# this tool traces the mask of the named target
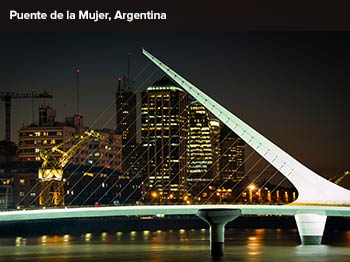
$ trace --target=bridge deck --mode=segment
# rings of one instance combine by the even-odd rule
[[[313,206],[277,205],[156,205],[140,206],[123,206],[101,207],[64,208],[32,210],[26,210],[6,211],[0,213],[0,221],[16,221],[31,220],[50,219],[73,218],[95,217],[118,216],[140,216],[164,214],[165,215],[196,215],[199,209],[205,208],[214,209],[223,208],[236,209],[240,209],[243,215],[293,215],[307,213],[331,216],[339,216],[350,217],[350,207],[334,206]]]

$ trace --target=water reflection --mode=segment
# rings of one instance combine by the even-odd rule
[[[86,242],[90,242],[92,237],[92,234],[90,233],[85,233],[84,238]]]
[[[132,241],[136,239],[137,232],[135,231],[131,231],[130,234],[130,240],[132,240]]]
[[[256,229],[252,232],[254,232],[254,235],[253,236],[249,236],[248,239],[247,243],[248,253],[246,253],[250,256],[256,256],[260,254],[261,254],[261,249],[263,236],[265,232],[265,229]]]
[[[106,260],[135,261],[191,261],[196,260],[211,261],[209,254],[209,229],[191,230],[182,229],[170,231],[159,230],[153,231],[148,230],[110,233],[104,232],[97,234],[88,232],[80,236],[62,235],[31,237],[25,238],[20,236],[9,239],[0,239],[0,261],[4,260],[9,261],[13,260],[44,261],[52,260],[65,261],[102,261]],[[327,244],[335,240],[336,245],[304,246],[299,245],[297,231],[293,230],[258,229],[230,229],[226,231],[225,255],[221,261],[275,261],[279,260],[292,261],[350,261],[350,230],[337,232],[327,236]]]
[[[149,240],[150,238],[150,231],[148,230],[144,230],[143,233],[143,240]]]
[[[16,237],[15,242],[16,246],[25,246],[26,244],[26,238],[18,237]]]
[[[70,239],[70,235],[67,235],[67,234],[63,236],[63,241],[64,243],[68,243]]]

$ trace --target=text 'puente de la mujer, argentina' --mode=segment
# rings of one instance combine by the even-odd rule
[[[54,209],[32,210],[12,211],[0,213],[0,221],[10,221],[86,217],[117,216],[146,215],[154,215],[158,214],[171,215],[186,214],[197,215],[206,221],[210,226],[210,246],[212,255],[222,255],[224,246],[224,228],[226,223],[241,215],[294,215],[302,244],[320,244],[321,242],[326,222],[327,216],[350,216],[350,191],[327,180],[313,172],[241,120],[222,106],[148,52],[143,49],[143,54],[153,62],[180,86],[241,138],[272,165],[295,186],[298,192],[298,199],[291,204],[282,206],[261,205],[257,206],[251,205],[184,205],[128,206],[103,207],[95,208],[76,208]]]

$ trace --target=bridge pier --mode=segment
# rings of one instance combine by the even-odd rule
[[[300,238],[303,245],[317,245],[321,244],[322,239],[325,226],[326,222],[327,216],[323,215],[313,214],[296,214],[295,217],[296,222]]]
[[[225,225],[229,222],[235,219],[242,214],[240,209],[229,209],[219,208],[217,209],[199,209],[197,213],[198,216],[205,221],[210,225],[210,252],[211,256],[222,256],[224,252],[224,241]]]

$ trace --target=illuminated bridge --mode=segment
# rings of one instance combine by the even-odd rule
[[[299,196],[296,201],[291,204],[282,206],[270,205],[149,205],[101,207],[30,210],[12,211],[0,213],[0,221],[11,221],[85,217],[120,216],[135,216],[163,214],[168,215],[197,215],[206,221],[210,226],[211,251],[213,256],[223,254],[224,232],[225,224],[241,215],[282,215],[295,216],[299,234],[303,244],[320,244],[326,223],[327,216],[350,216],[350,191],[324,179],[303,165],[245,123],[196,87],[149,53],[143,49],[144,54],[180,86],[246,142],[250,146],[273,166],[297,188]]]

